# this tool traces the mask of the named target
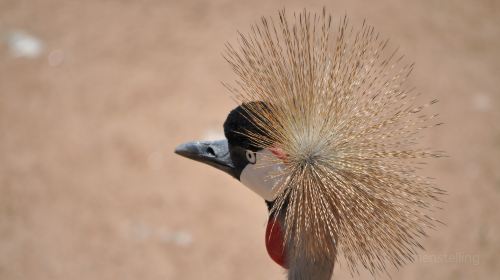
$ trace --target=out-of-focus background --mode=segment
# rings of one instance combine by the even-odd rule
[[[410,82],[428,99],[439,98],[436,108],[446,125],[431,131],[429,137],[431,146],[448,151],[450,157],[432,162],[428,172],[449,194],[443,211],[435,214],[447,224],[432,232],[416,262],[391,273],[394,279],[500,279],[500,2],[495,0],[409,1],[391,0],[369,1],[161,1],[112,1],[0,0],[0,279],[283,279],[284,272],[267,257],[264,244],[266,208],[261,199],[222,172],[172,154],[176,145],[187,140],[216,137],[222,134],[222,121],[235,105],[220,82],[235,79],[221,55],[226,41],[235,42],[237,30],[245,31],[263,15],[276,15],[279,9],[320,11],[324,4],[337,18],[347,13],[355,24],[366,19],[417,65]],[[345,267],[337,266],[334,279],[351,279]],[[363,273],[357,279],[371,279]]]

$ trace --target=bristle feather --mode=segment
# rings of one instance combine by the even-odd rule
[[[279,13],[277,25],[272,18],[262,18],[260,24],[252,26],[250,35],[239,33],[238,48],[228,45],[224,56],[238,77],[236,87],[225,85],[237,100],[245,105],[250,118],[260,132],[245,132],[257,147],[266,148],[277,147],[287,154],[278,196],[271,210],[271,215],[283,217],[286,243],[291,257],[335,262],[338,251],[352,272],[357,272],[359,264],[374,274],[387,270],[388,263],[398,267],[414,259],[416,248],[422,248],[420,241],[425,235],[425,229],[434,227],[436,221],[425,213],[434,209],[444,193],[428,179],[417,174],[417,161],[443,156],[441,152],[418,148],[417,139],[424,130],[441,123],[433,123],[439,115],[429,115],[424,111],[436,101],[421,105],[415,105],[417,94],[406,84],[414,64],[402,65],[403,56],[398,56],[397,49],[387,55],[388,40],[382,40],[372,27],[364,22],[357,31],[349,25],[347,15],[341,19],[336,34],[332,37],[332,17],[324,10],[319,14],[311,14],[305,10],[289,19],[284,10]],[[251,101],[264,101],[265,107]]]

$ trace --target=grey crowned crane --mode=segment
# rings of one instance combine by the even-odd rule
[[[253,26],[249,35],[240,34],[238,48],[228,44],[225,57],[238,77],[235,86],[225,84],[240,105],[230,112],[224,124],[225,139],[214,141],[193,141],[178,146],[175,151],[179,155],[204,163],[221,170],[237,179],[265,200],[269,211],[269,218],[265,236],[265,244],[270,257],[288,271],[288,279],[331,279],[335,263],[342,260],[354,274],[361,266],[374,274],[387,271],[389,264],[398,267],[414,259],[426,229],[435,227],[436,221],[426,213],[435,208],[444,192],[429,179],[418,174],[418,164],[430,158],[441,157],[441,152],[421,148],[418,139],[424,130],[437,125],[437,115],[428,113],[428,107],[436,101],[421,105],[415,100],[416,94],[408,88],[406,80],[412,69],[412,64],[404,65],[395,52],[386,54],[387,41],[380,38],[373,28],[363,23],[359,29],[350,28],[346,17],[341,19],[336,33],[332,31],[331,16],[323,9],[322,13],[314,14],[304,11],[289,17],[284,11],[279,13],[279,19],[263,18],[259,24]]]

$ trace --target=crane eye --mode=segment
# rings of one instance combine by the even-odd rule
[[[256,153],[250,150],[246,150],[246,159],[247,159],[249,163],[254,164],[256,163]]]

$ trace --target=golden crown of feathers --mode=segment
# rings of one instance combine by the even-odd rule
[[[277,148],[287,155],[280,178],[279,193],[270,214],[284,219],[285,241],[293,254],[301,254],[313,259],[319,258],[345,261],[353,273],[361,265],[374,274],[386,270],[388,263],[397,267],[413,259],[426,230],[438,222],[427,214],[436,208],[444,192],[429,179],[416,173],[420,164],[428,159],[443,156],[442,152],[421,148],[418,141],[425,129],[438,125],[437,115],[428,113],[428,107],[434,103],[418,104],[415,92],[407,86],[407,79],[412,70],[413,64],[404,64],[397,51],[388,52],[387,44],[372,27],[364,23],[358,28],[351,28],[346,17],[341,18],[337,29],[333,30],[331,16],[323,9],[323,13],[313,14],[306,11],[288,16],[281,10],[278,19],[264,18],[246,35],[240,34],[237,46],[227,44],[225,56],[238,78],[233,84],[225,84],[239,103],[244,103],[251,120],[265,134],[247,132],[254,145],[263,148]]]

